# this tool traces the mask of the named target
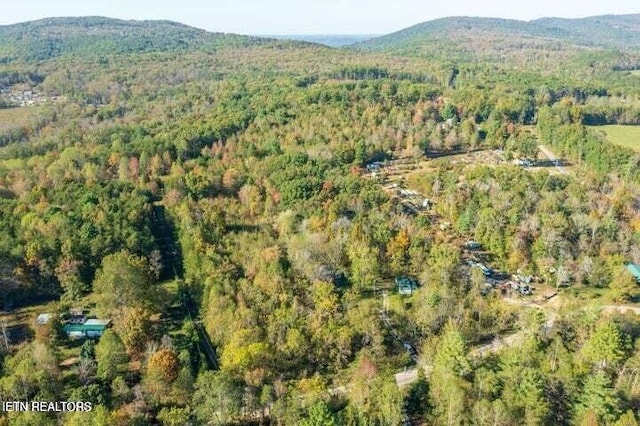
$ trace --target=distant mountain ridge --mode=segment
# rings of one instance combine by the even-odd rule
[[[10,25],[0,26],[0,62],[45,60],[61,56],[179,51],[215,49],[221,47],[235,47],[276,43],[272,40],[257,37],[220,33],[213,33],[171,21],[145,21],[123,20],[100,17],[83,17],[79,18],[50,18]]]
[[[610,15],[576,19],[546,18],[529,21],[495,18],[455,17],[443,18],[421,23],[394,33],[352,45],[353,48],[364,50],[402,52],[430,42],[458,41],[481,36],[499,38],[515,36],[524,40],[538,39],[549,43],[558,42],[571,43],[579,46],[621,49],[640,49],[640,13],[630,15]]]
[[[576,42],[584,42],[588,44],[599,45],[605,47],[630,48],[640,48],[640,14],[633,14],[629,15],[606,15],[577,19],[547,18],[543,18],[531,22],[550,28],[554,28],[567,31]]]
[[[577,19],[545,18],[530,21],[496,18],[452,17],[428,21],[390,34],[351,44],[349,48],[366,51],[377,51],[409,55],[420,54],[443,58],[473,58],[478,56],[498,58],[529,49],[566,50],[598,47],[640,53],[640,14],[626,15],[608,15]],[[349,41],[344,36],[335,38],[325,36],[285,37],[304,41],[297,41],[211,32],[170,21],[155,20],[151,21],[122,20],[102,17],[50,18],[10,25],[0,26],[0,64],[18,61],[38,61],[67,56],[95,57],[103,55],[157,52],[208,51],[224,48],[271,45],[281,47],[309,46],[313,42],[340,47]]]
[[[380,34],[373,35],[364,34],[360,35],[344,34],[346,35],[338,34],[309,34],[307,35],[303,34],[299,35],[295,34],[285,35],[274,34],[272,35],[267,35],[264,37],[282,40],[294,40],[320,44],[331,47],[342,47],[365,41],[380,36]]]

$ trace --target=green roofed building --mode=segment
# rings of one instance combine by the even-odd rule
[[[399,294],[404,295],[410,295],[417,289],[417,285],[416,281],[412,279],[405,276],[395,278],[395,282],[398,287]]]
[[[110,320],[92,319],[88,319],[82,324],[74,324],[68,323],[63,326],[63,330],[70,338],[93,338],[100,337],[103,333],[110,325],[111,321]]]
[[[640,283],[640,265],[633,263],[628,263],[626,266],[628,270],[635,278],[638,283]]]

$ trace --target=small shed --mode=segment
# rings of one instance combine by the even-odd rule
[[[85,311],[81,308],[70,308],[69,311],[70,316],[79,317],[83,316],[84,312]]]
[[[48,313],[42,313],[44,314],[39,314],[36,319],[36,324],[40,325],[44,325],[48,323],[51,319],[52,318],[52,314]]]
[[[628,263],[626,266],[628,270],[635,278],[638,283],[640,283],[640,265],[633,263]]]
[[[78,324],[68,323],[64,325],[63,329],[68,336],[72,338],[93,338],[100,337],[111,324],[111,320],[93,319],[88,319],[82,324]]]
[[[399,294],[404,295],[410,295],[417,289],[417,285],[416,281],[412,279],[405,276],[395,278],[396,284],[398,287]]]

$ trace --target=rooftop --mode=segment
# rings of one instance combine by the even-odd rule
[[[63,330],[68,333],[75,332],[99,332],[103,331],[107,328],[111,321],[102,319],[88,319],[83,323],[81,324],[69,322],[64,325]]]
[[[638,280],[640,280],[640,265],[633,263],[628,263],[626,266],[630,273]]]
[[[52,316],[52,314],[48,313],[38,314],[36,321],[37,324],[42,325],[47,324],[50,320]]]
[[[406,276],[396,277],[395,281],[398,287],[400,294],[410,294],[417,289],[417,285],[416,281]]]
[[[107,319],[87,319],[83,325],[88,326],[101,326],[106,327],[111,321]]]
[[[104,331],[108,326],[101,324],[90,325],[86,324],[64,324],[63,330],[68,333],[79,332],[100,332]]]

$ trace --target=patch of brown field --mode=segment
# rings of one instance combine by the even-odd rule
[[[80,360],[80,358],[78,357],[72,357],[68,358],[59,363],[59,367],[64,368],[69,368],[77,364]]]
[[[127,371],[134,372],[140,372],[142,367],[142,362],[139,360],[131,360],[128,364],[128,366]]]
[[[4,131],[27,126],[31,124],[35,118],[41,113],[41,107],[17,107],[13,108],[0,109],[0,131]]]

